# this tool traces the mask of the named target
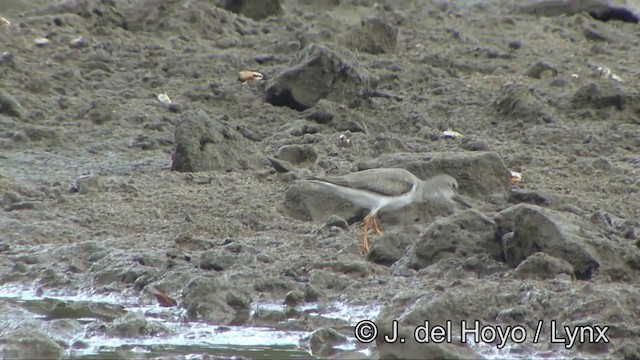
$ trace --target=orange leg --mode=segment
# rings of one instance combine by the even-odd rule
[[[377,235],[381,235],[382,233],[379,227],[377,219],[374,217],[370,217],[372,218],[373,226],[374,233]]]
[[[370,215],[371,214],[367,214],[364,218],[362,222],[362,237],[360,241],[360,250],[361,254],[365,254],[369,252],[369,247],[368,230],[372,219]]]

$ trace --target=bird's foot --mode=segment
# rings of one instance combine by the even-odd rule
[[[379,227],[379,225],[377,219],[374,217],[372,217],[373,227],[374,233],[377,235],[382,235],[382,233]]]
[[[368,253],[370,248],[369,244],[368,231],[371,226],[376,235],[381,235],[382,233],[379,228],[376,218],[369,213],[363,218],[362,225],[362,230],[363,234],[360,243],[360,253],[364,254]]]
[[[366,255],[369,251],[369,243],[368,234],[366,233],[364,233],[361,239],[359,249],[361,254]]]
[[[367,254],[369,250],[369,245],[368,232],[371,221],[372,220],[370,215],[366,215],[368,216],[365,216],[362,222],[362,237],[360,241],[360,247],[359,245],[360,253],[363,254]]]

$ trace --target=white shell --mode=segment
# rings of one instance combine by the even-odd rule
[[[162,93],[157,95],[157,99],[161,102],[165,104],[171,104],[172,102],[168,95],[166,93]]]
[[[351,147],[352,145],[350,137],[344,134],[341,134],[338,138],[338,146],[343,147]]]
[[[4,17],[0,17],[0,25],[11,25],[11,22],[7,19]]]
[[[521,181],[522,179],[522,174],[518,172],[512,171],[510,169],[510,180],[512,183],[516,183]]]
[[[455,131],[453,131],[449,129],[444,131],[443,130],[442,137],[447,138],[458,138],[464,136],[460,133]]]
[[[48,45],[51,41],[49,39],[45,38],[37,38],[33,40],[35,45],[40,47]]]

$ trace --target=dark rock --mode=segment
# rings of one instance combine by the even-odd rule
[[[327,264],[330,269],[337,273],[341,273],[354,276],[358,278],[366,278],[374,272],[374,266],[364,261],[339,261],[331,262]]]
[[[111,264],[116,256],[114,255],[101,259],[98,263],[94,263],[91,268],[91,272],[95,273],[94,279],[96,283],[102,285],[114,283],[114,282],[124,284],[134,284],[141,276],[152,277],[157,276],[157,269],[154,269],[138,265],[134,266],[121,264],[113,265]]]
[[[11,66],[11,67],[15,65],[13,53],[6,51],[4,51],[0,56],[0,64]]]
[[[19,119],[23,118],[23,114],[22,109],[20,105],[17,100],[7,92],[1,89],[0,90],[0,113],[9,116],[15,117]]]
[[[419,343],[415,341],[414,332],[415,328],[407,327],[402,327],[398,329],[398,336],[405,339],[405,342],[388,343],[381,340],[385,337],[380,334],[376,340],[378,356],[377,359],[382,360],[421,359],[436,359],[459,360],[479,360],[483,358],[462,344],[445,342],[438,344],[431,341],[428,343]],[[384,334],[391,334],[391,332],[383,333]]]
[[[396,49],[398,41],[397,39],[398,31],[396,27],[378,18],[369,18],[363,20],[358,24],[353,26],[346,32],[341,41],[346,46],[354,50],[368,53],[376,55],[386,53],[393,53]]]
[[[366,126],[363,122],[360,121],[350,120],[339,121],[335,126],[335,130],[336,130],[340,132],[345,132],[356,133],[358,132],[367,133]]]
[[[43,202],[39,201],[21,201],[23,202],[14,203],[5,208],[5,211],[9,212],[13,211],[30,210],[41,211],[45,209],[45,206]]]
[[[175,135],[176,147],[173,156],[171,170],[185,172],[212,171],[225,171],[241,169],[258,168],[262,161],[261,157],[251,143],[246,139],[235,129],[224,121],[213,121],[202,111],[187,111],[182,115],[182,119],[176,128]]]
[[[543,123],[548,122],[553,116],[542,98],[538,95],[534,89],[523,83],[510,83],[501,87],[494,102],[494,106],[497,112],[506,118],[514,121],[521,120],[534,123]]]
[[[528,190],[512,189],[509,193],[509,197],[508,202],[517,204],[520,203],[525,203],[548,207],[555,208],[567,202],[563,197],[557,194],[548,192],[543,190]]]
[[[267,292],[279,297],[279,296],[283,296],[297,286],[291,281],[287,279],[273,278],[266,278],[259,282],[254,285],[255,290],[261,293]]]
[[[200,258],[200,263],[199,265],[201,269],[205,270],[224,271],[233,266],[237,259],[237,256],[227,252],[223,250],[216,249],[203,252]]]
[[[175,237],[174,242],[177,246],[181,248],[185,248],[188,250],[204,250],[212,248],[216,246],[215,243],[210,240],[198,238],[194,238],[188,234],[180,234]]]
[[[571,86],[571,80],[565,77],[560,76],[556,76],[558,77],[555,77],[549,82],[549,86],[556,87],[567,87]]]
[[[267,159],[278,173],[288,173],[294,169],[293,165],[286,161],[277,159],[272,157],[267,157]]]
[[[130,146],[132,147],[139,148],[143,150],[153,150],[159,148],[159,144],[158,140],[145,134],[139,134],[131,140]]]
[[[37,141],[48,140],[51,144],[56,145],[61,144],[61,137],[58,131],[44,127],[29,126],[24,128],[24,132],[30,141]]]
[[[227,10],[239,14],[257,21],[263,20],[269,17],[280,15],[283,11],[279,0],[222,0],[222,7]]]
[[[522,48],[523,45],[521,41],[510,41],[508,44],[508,46],[510,49],[517,50],[521,48]]]
[[[583,34],[587,40],[595,41],[610,42],[615,42],[616,37],[612,34],[607,33],[604,29],[599,29],[593,26],[588,26],[583,29]]]
[[[574,269],[567,261],[553,257],[541,252],[539,252],[530,256],[518,265],[514,272],[514,276],[520,279],[543,280],[553,279],[560,274],[567,274],[573,277]]]
[[[640,345],[634,340],[626,340],[628,341],[623,341],[621,345],[612,353],[612,358],[618,359],[629,360],[640,360]]]
[[[545,1],[537,0],[527,2],[522,5],[517,6],[516,11],[518,13],[532,15],[552,17],[564,15],[569,16],[581,13],[582,12],[595,12],[602,11],[607,8],[607,1],[605,0],[582,1],[560,0],[549,0]]]
[[[305,295],[303,291],[297,290],[292,290],[287,293],[285,297],[284,303],[287,305],[291,306],[295,306],[299,304],[304,301]]]
[[[218,324],[226,325],[233,324],[243,324],[249,317],[251,299],[247,291],[237,286],[233,286],[223,279],[218,277],[195,277],[186,287],[183,294],[183,302],[188,314],[190,318],[200,318]]]
[[[23,197],[19,194],[15,192],[11,191],[8,191],[4,193],[0,202],[1,205],[8,205],[16,203],[23,201]]]
[[[321,128],[317,125],[313,124],[307,124],[305,123],[298,126],[294,126],[288,130],[289,134],[293,135],[294,136],[302,136],[306,134],[315,134],[321,132]]]
[[[407,229],[403,229],[399,231],[390,230],[383,232],[383,235],[375,239],[372,244],[369,252],[367,255],[367,259],[373,263],[385,266],[390,266],[400,260],[404,254],[406,249],[413,241],[417,236],[416,232],[407,231]]]
[[[0,353],[3,359],[57,359],[62,358],[64,349],[57,343],[40,329],[24,326],[17,328],[6,327],[0,331]]]
[[[481,139],[478,139],[470,137],[463,137],[460,142],[460,147],[465,150],[470,151],[490,151],[491,149],[490,145],[485,141]]]
[[[355,281],[348,276],[343,274],[338,274],[334,272],[325,270],[318,269],[314,269],[309,272],[309,284],[315,288],[325,289],[329,289],[340,292],[345,289]]]
[[[345,230],[345,231],[349,229],[349,225],[347,221],[344,219],[336,215],[331,215],[326,221],[324,226],[328,228],[335,227]]]
[[[640,22],[640,17],[638,14],[637,9],[621,7],[619,6],[613,6],[607,3],[605,7],[596,9],[589,11],[589,14],[595,19],[605,22],[612,20],[617,20],[625,22],[636,23]]]
[[[618,110],[622,110],[625,106],[626,100],[626,94],[617,86],[612,82],[597,83],[589,83],[579,88],[575,93],[572,99],[573,106],[578,109],[587,108],[603,109],[604,108],[614,107]]]
[[[287,315],[283,311],[275,310],[271,310],[258,308],[254,312],[251,322],[252,326],[258,326],[273,327],[280,323],[287,321]]]
[[[112,323],[108,325],[105,331],[108,335],[123,338],[135,338],[145,336],[149,336],[153,337],[165,335],[170,333],[170,330],[164,326],[162,322],[154,321],[148,321],[142,313],[134,312],[130,312],[119,318],[115,319]]]
[[[537,61],[524,75],[534,78],[539,79],[543,77],[543,75],[554,77],[558,75],[558,70],[552,65],[544,61]]]
[[[83,273],[87,272],[89,268],[89,264],[86,262],[80,259],[72,259],[69,264],[69,265],[66,270],[67,272],[76,273]]]
[[[334,114],[336,110],[336,105],[333,103],[324,99],[320,99],[314,106],[304,111],[305,119],[315,122],[319,124],[327,124],[331,122],[334,118]]]
[[[308,337],[301,340],[302,341],[308,341],[308,346],[312,356],[320,358],[327,358],[338,353],[340,350],[336,347],[350,343],[346,336],[331,328],[321,328],[311,333]]]
[[[612,248],[610,244],[601,239],[591,238],[586,238],[588,225],[572,214],[562,213],[532,205],[521,204],[505,209],[496,215],[495,220],[498,227],[498,236],[513,230],[513,237],[504,239],[503,252],[507,264],[515,267],[534,253],[541,252],[566,261],[574,267],[574,274],[578,280],[589,280],[603,263],[597,259],[596,254],[612,253],[617,250]]]
[[[486,253],[497,259],[501,254],[501,247],[499,242],[495,241],[494,235],[495,231],[493,221],[477,210],[467,210],[445,218],[436,219],[421,235],[411,253],[410,268],[417,270],[424,268],[444,258],[453,257],[467,258],[475,254]]]
[[[295,165],[300,164],[306,162],[310,162],[312,165],[317,159],[318,155],[314,147],[309,145],[284,145],[278,149],[275,155],[275,158],[286,161],[290,163]]]
[[[298,65],[279,74],[269,83],[266,89],[266,101],[275,106],[285,106],[297,110],[302,111],[313,106],[321,99],[325,98],[329,100],[341,103],[351,107],[358,105],[377,84],[377,79],[371,77],[363,72],[336,52],[331,50],[326,47],[312,44],[302,49],[297,56],[295,61]]]
[[[107,101],[98,99],[91,101],[89,108],[82,116],[87,118],[95,124],[99,125],[104,124],[113,120],[119,116],[117,112],[114,108],[114,104]]]
[[[71,192],[82,194],[96,193],[105,191],[105,185],[103,180],[99,176],[91,175],[87,175],[81,177],[76,180],[76,184],[71,188]]]

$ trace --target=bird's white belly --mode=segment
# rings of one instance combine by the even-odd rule
[[[380,210],[390,211],[397,210],[408,205],[412,203],[414,199],[415,187],[411,191],[399,197],[391,198],[393,197],[385,197],[383,202],[381,207],[380,205]]]

